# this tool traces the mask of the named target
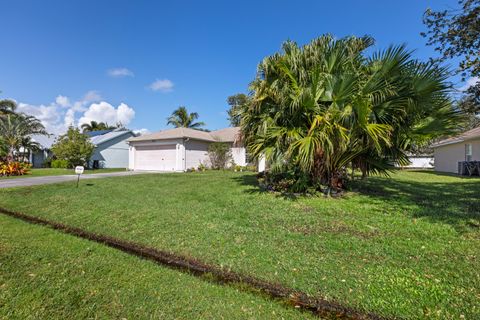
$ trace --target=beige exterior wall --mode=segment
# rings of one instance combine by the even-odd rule
[[[480,139],[476,139],[458,143],[442,146],[435,148],[435,171],[443,172],[458,173],[458,162],[465,161],[465,144],[472,144],[472,160],[480,161]]]

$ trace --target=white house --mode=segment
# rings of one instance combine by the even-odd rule
[[[432,146],[434,149],[434,157],[435,169],[436,171],[445,172],[458,173],[459,167],[459,162],[468,161],[480,161],[480,127],[468,131],[458,136],[450,138],[440,141]]]
[[[132,170],[176,171],[184,171],[190,168],[196,168],[201,164],[209,166],[210,162],[208,152],[208,146],[214,142],[223,142],[229,144],[233,162],[238,165],[246,166],[246,151],[240,141],[240,128],[236,127],[232,127],[210,132],[203,131],[186,128],[177,128],[158,132],[128,139],[129,147],[129,164],[128,168]]]

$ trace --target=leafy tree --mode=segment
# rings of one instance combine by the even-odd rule
[[[396,164],[408,164],[408,158],[406,153],[415,146],[425,145],[434,138],[453,131],[457,128],[457,115],[449,99],[445,70],[430,63],[426,64],[413,59],[403,46],[394,46],[369,56],[363,52],[375,42],[369,37],[358,38],[350,37],[337,40],[329,35],[325,35],[302,47],[293,42],[284,43],[282,52],[266,58],[259,64],[257,77],[251,84],[252,102],[242,114],[242,133],[250,153],[257,157],[264,154],[271,165],[272,170],[298,172],[299,179],[309,178],[311,184],[320,184],[328,186],[328,190],[345,188],[346,167],[353,166],[360,169],[365,176],[373,172],[386,173]]]
[[[85,123],[81,125],[82,130],[84,133],[89,132],[99,131],[104,130],[116,129],[118,127],[116,126],[111,126],[106,123],[102,122],[92,121],[89,123]]]
[[[228,163],[231,158],[230,148],[228,144],[219,142],[214,142],[216,143],[211,143],[208,147],[208,152],[212,168],[217,170],[226,168],[226,167]]]
[[[203,126],[205,126],[205,122],[195,122],[199,117],[198,113],[194,112],[190,113],[189,114],[185,106],[180,106],[174,111],[173,111],[171,116],[167,120],[167,125],[172,125],[177,128],[182,127],[187,128],[198,129]]]
[[[230,109],[226,112],[228,112],[228,120],[229,120],[232,127],[236,127],[240,126],[241,117],[241,113],[244,108],[246,107],[249,102],[249,97],[245,94],[241,93],[239,94],[233,95],[228,97],[227,100],[228,105],[229,103]]]
[[[47,134],[45,128],[39,120],[32,116],[30,116],[20,113],[8,113],[0,116],[0,136],[6,145],[8,150],[7,155],[7,160],[10,161],[15,158],[15,152],[19,150],[23,143],[26,141],[27,137],[33,134]]]
[[[79,128],[69,127],[67,133],[59,137],[58,139],[52,147],[52,151],[55,157],[60,160],[64,160],[68,161],[70,167],[74,167],[78,165],[86,165],[92,155],[94,151],[95,146],[91,143],[88,136],[80,132]]]
[[[459,69],[464,78],[469,74],[473,77],[480,77],[480,0],[458,0],[460,8],[440,11],[434,11],[428,8],[424,14],[423,21],[429,30],[421,35],[427,38],[427,44],[435,46],[435,49],[442,55],[438,60],[443,61],[457,57],[460,58]],[[480,82],[477,81],[476,85],[470,88],[469,92],[476,100],[476,104],[480,104]]]

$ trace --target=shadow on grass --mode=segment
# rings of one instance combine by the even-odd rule
[[[415,218],[425,217],[429,219],[433,222],[438,222],[450,224],[459,232],[469,232],[480,229],[480,180],[467,177],[456,182],[451,182],[445,183],[439,182],[417,181],[408,180],[404,181],[392,178],[371,177],[363,181],[354,181],[351,186],[354,191],[367,196],[373,201],[388,201],[389,204],[410,214]],[[442,176],[451,176],[447,174],[439,174],[432,171],[417,171],[424,173]]]
[[[270,192],[266,190],[259,185],[255,174],[245,174],[240,176],[231,178],[236,182],[242,185],[250,187],[243,192],[250,194],[256,194],[267,193],[275,195],[277,197],[282,198],[288,200],[296,200],[300,197],[298,195],[290,193],[276,192]]]

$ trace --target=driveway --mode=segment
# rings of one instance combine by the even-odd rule
[[[47,176],[26,178],[10,179],[4,180],[0,180],[0,188],[21,187],[56,183],[70,181],[76,181],[78,175],[61,175],[57,176]],[[101,173],[94,174],[90,174],[82,175],[80,179],[82,180],[89,179],[94,179],[107,177],[126,176],[131,176],[129,175],[148,173],[146,172],[140,172],[127,171],[123,172]]]

